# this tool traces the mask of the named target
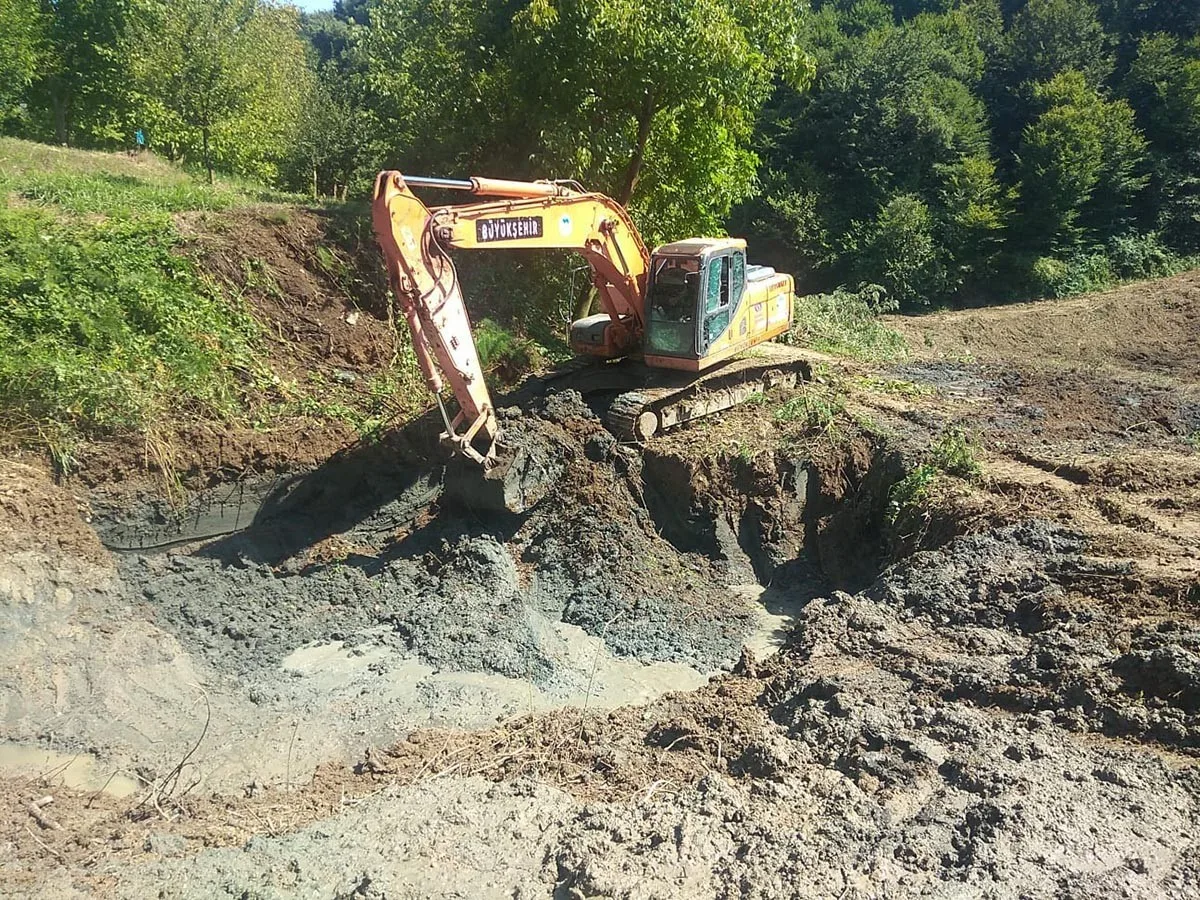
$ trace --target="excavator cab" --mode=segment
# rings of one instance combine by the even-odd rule
[[[745,243],[742,239],[691,239],[661,246],[652,253],[646,288],[644,354],[647,363],[653,366],[698,371],[785,330],[791,320],[792,279],[761,266],[747,266]]]

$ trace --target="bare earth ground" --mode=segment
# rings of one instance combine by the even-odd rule
[[[818,360],[814,385],[659,439],[643,451],[615,446],[582,403],[560,395],[511,423],[548,451],[536,459],[557,477],[548,500],[520,517],[456,507],[399,442],[345,451],[257,507],[250,528],[212,540],[151,550],[106,551],[85,520],[121,497],[112,483],[56,483],[28,463],[0,463],[0,849],[4,893],[15,896],[308,897],[1200,897],[1200,378],[1200,273],[1075,300],[897,319],[912,358],[888,366]],[[953,428],[969,435],[984,471],[978,480],[937,476],[915,503],[899,506],[901,482]],[[795,422],[776,407],[815,409],[834,398],[845,404],[839,415]]]

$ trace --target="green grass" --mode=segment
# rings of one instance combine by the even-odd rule
[[[900,334],[880,322],[874,309],[862,296],[848,291],[840,290],[832,293],[803,296],[796,299],[793,322],[788,338],[793,342],[811,347],[819,351],[871,361],[888,361],[904,358],[907,354],[907,345]]]
[[[927,502],[939,478],[950,476],[970,482],[978,482],[982,476],[982,467],[977,458],[977,444],[960,429],[950,428],[943,432],[938,441],[930,447],[921,463],[916,466],[902,479],[893,485],[889,493],[887,522],[893,528],[921,513],[920,507]]]
[[[844,408],[843,401],[831,393],[815,390],[806,390],[783,403],[774,411],[773,418],[776,423],[787,425],[798,425],[806,429],[828,430]]]
[[[0,341],[6,348],[0,360],[0,402],[14,424],[52,422],[83,430],[145,428],[169,411],[229,415],[239,407],[239,389],[255,367],[256,326],[247,312],[223,299],[199,278],[190,263],[172,251],[177,241],[168,219],[112,219],[92,224],[64,222],[40,210],[0,209]]]
[[[70,442],[80,434],[154,430],[172,419],[190,415],[224,418],[240,412],[260,373],[258,328],[248,311],[204,280],[193,264],[176,251],[179,240],[170,213],[192,209],[217,209],[260,201],[267,192],[223,182],[212,187],[157,159],[67,150],[0,138],[0,269],[0,422],[9,432],[35,434],[66,460]]]
[[[0,193],[7,197],[7,207],[35,206],[64,217],[134,217],[147,214],[180,212],[191,210],[220,210],[253,203],[292,202],[298,198],[242,181],[219,177],[213,185],[149,153],[139,156],[68,149],[9,138],[0,138]]]
[[[917,384],[908,380],[868,375],[854,377],[851,381],[854,386],[861,389],[909,398],[916,398],[933,395],[934,391],[931,387]]]

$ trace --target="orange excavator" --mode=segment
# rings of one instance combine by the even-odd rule
[[[602,312],[573,322],[569,342],[578,355],[595,358],[600,365],[573,369],[571,388],[612,395],[606,411],[609,425],[623,438],[644,442],[659,431],[729,407],[780,383],[794,383],[807,366],[798,353],[776,344],[748,351],[789,330],[794,297],[794,279],[767,267],[747,265],[744,239],[700,238],[669,243],[649,253],[627,211],[618,202],[568,181],[524,182],[482,178],[450,179],[405,176],[386,170],[377,177],[373,203],[373,226],[385,257],[390,283],[409,325],[419,366],[445,420],[444,442],[485,467],[494,460],[501,435],[449,250],[550,248],[575,250],[590,263],[592,280]],[[428,207],[413,193],[412,188],[460,191],[492,199],[466,204]],[[452,420],[440,394],[448,382],[460,409]]]

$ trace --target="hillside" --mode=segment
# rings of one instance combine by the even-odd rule
[[[92,483],[148,476],[197,487],[207,479],[316,461],[395,417],[407,417],[426,403],[404,334],[390,326],[385,286],[364,207],[344,204],[313,205],[245,183],[206,183],[155,157],[77,151],[0,138],[0,188],[7,200],[1,212],[0,329],[9,351],[0,365],[0,394],[9,449],[50,449],[60,469]],[[219,446],[215,472],[210,451]]]

